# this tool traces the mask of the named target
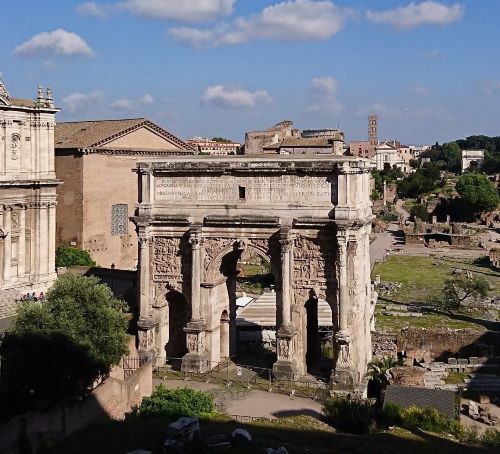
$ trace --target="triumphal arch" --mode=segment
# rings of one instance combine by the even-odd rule
[[[356,157],[324,155],[280,156],[173,157],[161,162],[138,163],[139,203],[135,220],[139,242],[139,348],[144,352],[156,351],[159,357],[182,355],[182,369],[188,371],[205,371],[233,353],[237,347],[235,331],[236,303],[236,265],[241,255],[249,251],[260,256],[270,263],[276,282],[276,360],[273,370],[276,377],[297,377],[306,374],[307,336],[306,304],[321,298],[331,305],[336,349],[331,379],[338,383],[354,386],[362,380],[371,357],[371,324],[373,312],[369,254],[369,239],[372,217],[370,197],[370,162]]]

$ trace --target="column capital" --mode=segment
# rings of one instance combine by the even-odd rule
[[[200,226],[195,226],[190,229],[189,233],[189,237],[188,241],[190,245],[192,250],[196,250],[201,248],[202,244],[203,244],[202,231]]]
[[[143,236],[139,236],[138,239],[139,246],[142,248],[147,247],[150,241],[150,238]]]

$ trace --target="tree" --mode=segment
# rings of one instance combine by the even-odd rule
[[[416,204],[411,207],[410,212],[410,214],[415,222],[416,218],[417,218],[427,223],[430,219],[430,215],[427,210],[423,205],[419,204]]]
[[[489,290],[489,284],[487,280],[481,277],[469,277],[462,275],[458,275],[446,280],[445,281],[443,287],[443,304],[447,310],[459,309],[462,302],[469,298],[476,300],[487,297]]]
[[[493,184],[486,176],[475,173],[462,175],[457,182],[456,189],[465,203],[469,206],[472,211],[476,214],[486,211],[491,211],[495,210],[500,202],[500,199],[497,190]]]
[[[95,266],[96,262],[92,260],[89,253],[77,247],[60,245],[56,250],[56,267],[66,267],[74,265],[89,266]]]
[[[127,353],[128,334],[127,336],[128,321],[127,308],[124,302],[115,298],[110,289],[95,277],[86,277],[68,273],[59,278],[47,293],[46,302],[25,302],[20,305],[13,329],[6,334],[0,350],[5,381],[9,385],[25,390],[33,390],[40,394],[62,397],[85,394],[96,380],[108,374],[112,366],[118,364],[122,356]]]
[[[212,140],[213,141],[221,143],[231,143],[231,140],[223,137],[213,137]]]

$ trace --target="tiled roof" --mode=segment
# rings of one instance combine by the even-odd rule
[[[450,390],[445,390],[424,388],[404,386],[391,386],[386,387],[384,400],[384,404],[389,403],[396,404],[404,408],[412,406],[423,408],[431,407],[436,409],[440,413],[450,418],[455,418],[455,392]]]
[[[192,152],[192,147],[180,139],[145,118],[137,118],[133,119],[105,120],[57,123],[55,130],[55,149],[80,149],[101,147],[110,141],[140,127],[145,126],[150,128],[181,148]]]

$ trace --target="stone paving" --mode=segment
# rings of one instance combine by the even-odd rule
[[[15,316],[19,299],[22,295],[16,290],[2,290],[0,293],[0,319],[8,318]]]
[[[232,416],[240,416],[274,418],[285,416],[300,415],[308,415],[316,417],[320,417],[322,413],[322,405],[314,400],[307,398],[286,395],[258,390],[245,390],[229,388],[211,383],[206,383],[193,381],[173,380],[163,380],[154,378],[153,385],[161,383],[168,388],[188,387],[197,390],[208,391],[214,394],[217,406],[221,410],[225,413]]]

